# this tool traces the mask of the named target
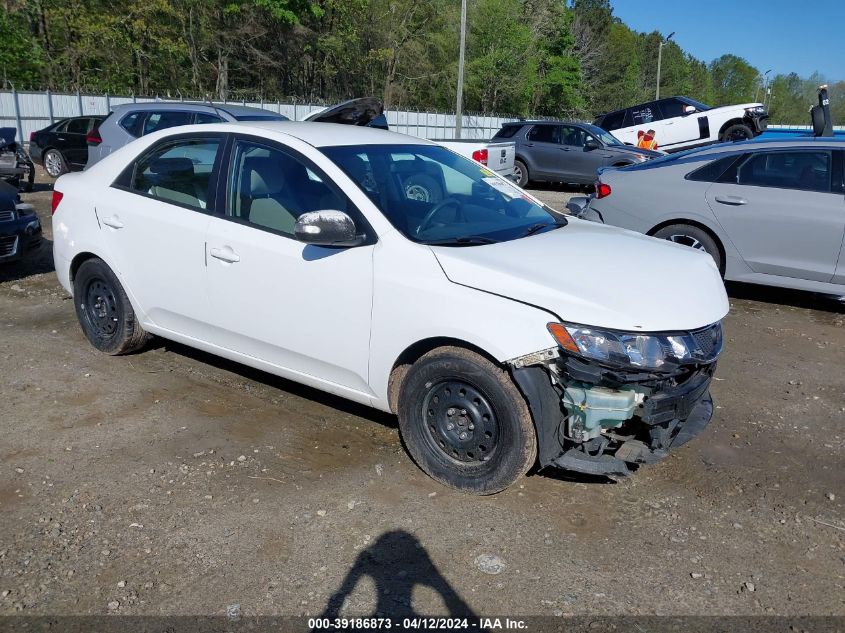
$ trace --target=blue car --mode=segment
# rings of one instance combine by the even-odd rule
[[[42,239],[42,228],[39,220],[31,206],[20,203],[17,188],[0,181],[0,264],[18,260],[41,247]]]

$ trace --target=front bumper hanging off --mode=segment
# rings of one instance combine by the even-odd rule
[[[615,370],[569,356],[561,356],[551,350],[543,361],[530,360],[533,364],[518,362],[511,364],[513,376],[529,405],[537,432],[540,467],[550,466],[594,475],[621,476],[629,475],[640,465],[654,463],[667,455],[669,450],[683,445],[702,432],[713,416],[713,404],[709,391],[715,363],[683,367],[665,375]],[[620,402],[630,402],[630,407],[618,406]]]

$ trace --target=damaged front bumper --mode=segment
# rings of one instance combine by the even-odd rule
[[[569,354],[558,347],[515,359],[510,363],[513,376],[529,405],[538,435],[540,467],[551,466],[593,475],[626,476],[641,465],[655,462],[666,456],[669,450],[682,445],[701,433],[713,417],[713,405],[709,389],[716,363],[680,365],[662,373],[615,368]]]

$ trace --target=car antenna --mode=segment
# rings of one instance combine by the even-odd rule
[[[209,106],[214,110],[217,115],[221,120],[221,122],[226,120],[226,118],[222,115],[220,111],[217,107],[212,101],[207,92],[206,96],[206,100]]]

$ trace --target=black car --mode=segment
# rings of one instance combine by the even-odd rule
[[[40,222],[31,206],[20,203],[17,188],[0,181],[0,264],[21,259],[26,253],[34,251],[41,246],[42,230]]]
[[[627,146],[609,133],[590,124],[575,122],[541,120],[537,121],[520,121],[505,123],[492,140],[512,140],[517,144],[513,178],[524,188],[530,182],[559,182],[586,185],[594,184],[598,169],[607,166],[623,166],[645,161],[664,153]]]
[[[89,115],[63,119],[41,130],[31,133],[30,138],[29,152],[32,159],[43,166],[48,175],[55,178],[69,171],[84,168],[88,158],[88,148],[86,142],[86,137],[98,128],[100,124],[106,117],[99,115]]]
[[[32,162],[20,143],[16,142],[16,129],[12,127],[2,127],[0,131],[0,181],[10,184],[16,189],[22,189],[26,191],[31,191],[33,187],[35,170]]]

